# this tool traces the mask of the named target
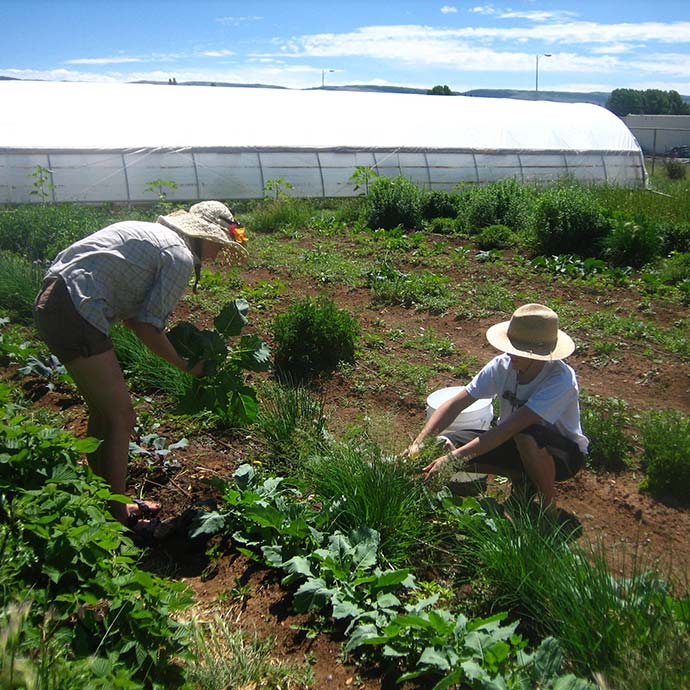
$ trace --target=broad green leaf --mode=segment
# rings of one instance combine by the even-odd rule
[[[204,536],[212,536],[220,533],[224,530],[226,520],[224,516],[217,512],[213,511],[210,512],[199,510],[194,515],[188,530],[188,536],[193,539]]]
[[[308,559],[302,556],[296,556],[291,558],[283,564],[283,568],[290,574],[298,574],[303,575],[308,578],[312,578],[313,574]]]
[[[248,321],[246,315],[249,309],[249,305],[247,301],[243,299],[238,299],[226,304],[218,315],[214,320],[214,325],[217,331],[225,337],[235,336],[239,335],[241,331]]]
[[[245,335],[240,338],[237,361],[242,368],[251,371],[258,372],[269,371],[271,364],[271,352],[269,346],[257,335],[254,334],[250,335]]]
[[[299,613],[304,613],[312,609],[321,609],[330,602],[335,590],[327,586],[326,582],[320,578],[314,578],[302,584],[294,596],[293,603],[295,610]]]
[[[441,670],[450,670],[450,665],[447,656],[443,653],[433,647],[426,647],[422,653],[418,661],[418,665],[422,665],[432,667]]]
[[[258,412],[258,404],[255,391],[248,387],[244,387],[239,391],[233,391],[228,408],[228,413],[229,421],[239,424],[250,424],[256,419]]]

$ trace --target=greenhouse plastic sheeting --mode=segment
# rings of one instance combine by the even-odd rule
[[[143,84],[0,81],[0,202],[40,201],[35,173],[39,166],[50,172],[42,190],[52,201],[90,201],[137,202],[157,199],[157,191],[145,191],[153,180],[172,180],[177,189],[165,191],[170,200],[261,198],[268,181],[281,179],[293,186],[290,195],[310,197],[349,196],[360,193],[351,177],[358,167],[369,167],[382,176],[405,176],[426,189],[452,191],[458,183],[485,183],[507,178],[528,182],[550,182],[564,177],[584,181],[643,187],[646,177],[641,148],[622,120],[600,106],[536,101],[321,90],[305,91],[279,89]]]

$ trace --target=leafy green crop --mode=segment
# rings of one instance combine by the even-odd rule
[[[191,366],[204,360],[204,376],[193,380],[189,389],[179,405],[184,413],[194,414],[203,410],[211,410],[222,420],[231,425],[242,425],[250,423],[256,418],[258,407],[255,390],[245,383],[243,371],[267,371],[270,367],[270,351],[266,343],[256,335],[242,335],[234,348],[227,346],[226,338],[238,336],[247,322],[248,303],[241,298],[225,305],[214,321],[214,330],[201,330],[189,322],[182,322],[169,331],[168,337],[179,354],[190,361]]]

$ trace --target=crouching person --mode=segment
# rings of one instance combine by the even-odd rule
[[[527,304],[517,309],[509,321],[497,324],[488,329],[486,336],[490,344],[502,353],[488,362],[466,387],[436,410],[404,454],[411,457],[417,454],[424,441],[444,431],[463,410],[478,399],[499,397],[500,411],[497,425],[487,431],[459,432],[446,438],[445,453],[422,469],[426,480],[448,463],[462,465],[467,471],[508,477],[512,483],[512,496],[524,499],[537,492],[547,514],[556,519],[560,517],[556,507],[556,483],[573,477],[582,467],[589,443],[581,430],[578,385],[575,373],[563,360],[576,349],[572,339],[559,329],[558,314],[543,305]]]

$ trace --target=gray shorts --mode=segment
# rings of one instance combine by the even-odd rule
[[[53,354],[64,364],[81,357],[90,357],[113,349],[111,338],[93,326],[78,313],[71,299],[63,279],[58,276],[46,279],[35,301],[34,310],[35,323],[41,337],[46,343]]]
[[[554,459],[556,474],[556,481],[563,481],[572,477],[580,470],[584,463],[584,456],[577,445],[551,428],[537,423],[519,433],[533,437],[538,446],[547,450]],[[476,458],[475,462],[488,468],[496,468],[489,470],[492,474],[502,475],[501,470],[509,470],[525,473],[517,446],[514,439],[510,439],[498,447]],[[457,448],[485,432],[481,430],[462,430],[444,434]],[[468,467],[472,468],[472,462]]]

